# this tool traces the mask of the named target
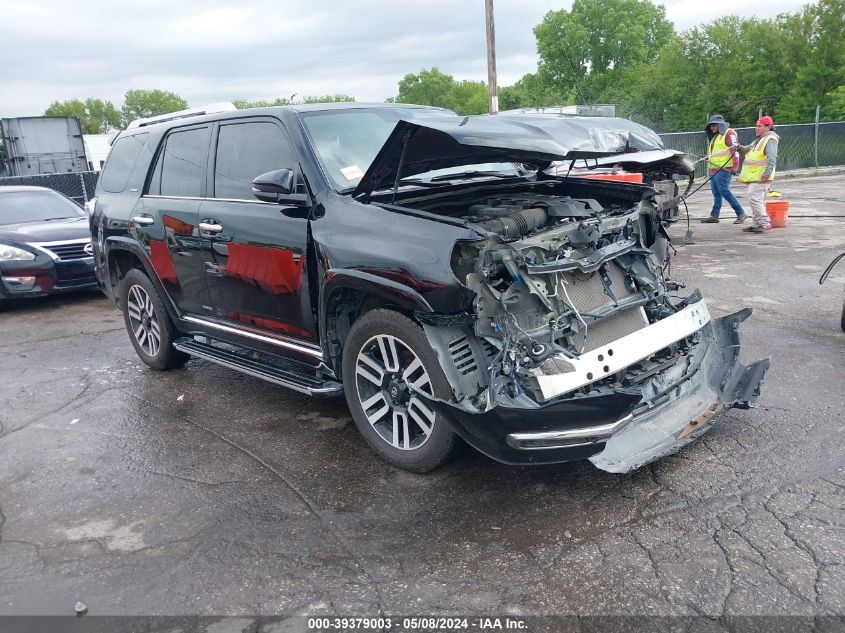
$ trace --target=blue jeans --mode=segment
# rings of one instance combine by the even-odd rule
[[[711,212],[711,216],[719,218],[723,198],[728,202],[738,216],[745,213],[741,205],[730,189],[731,175],[729,171],[723,170],[716,173],[710,180],[710,185],[714,200]]]

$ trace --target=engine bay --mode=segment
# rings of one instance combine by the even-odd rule
[[[669,370],[695,343],[694,332],[622,368],[609,357],[582,387],[550,396],[540,386],[542,377],[574,372],[580,358],[671,316],[701,298],[697,295],[673,304],[668,293],[681,287],[668,279],[669,249],[665,225],[673,221],[669,213],[659,211],[653,190],[640,187],[636,198],[629,189],[615,199],[604,184],[596,186],[596,196],[588,196],[590,185],[580,185],[572,194],[552,195],[531,190],[455,198],[437,206],[429,198],[419,208],[460,219],[479,234],[479,240],[459,242],[453,250],[451,268],[460,282],[474,294],[472,321],[463,327],[425,327],[436,349],[452,361],[445,368],[455,389],[456,399],[469,409],[484,410],[495,404],[528,407],[540,407],[551,399],[641,388],[644,381]]]

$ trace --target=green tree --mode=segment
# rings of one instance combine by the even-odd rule
[[[584,103],[601,101],[603,91],[615,85],[619,71],[653,61],[662,47],[672,38],[674,31],[671,23],[666,20],[664,7],[656,5],[648,0],[574,0],[571,10],[550,11],[534,30],[540,61],[538,72],[559,94],[575,93],[577,99]]]
[[[828,104],[826,108],[826,118],[833,120],[840,120],[845,119],[845,85],[841,85],[835,90],[830,92],[825,95]]]
[[[278,106],[284,106],[293,104],[292,100],[285,98],[277,98],[273,100],[259,100],[251,101],[243,99],[234,99],[232,102],[235,107],[239,109],[243,109]]]
[[[559,93],[536,73],[528,73],[511,86],[506,86],[498,88],[499,104],[500,110],[508,110],[531,107],[568,105],[574,103],[574,94],[563,95]]]
[[[84,102],[78,99],[62,101],[55,101],[43,112],[47,116],[57,116],[74,117],[79,118],[83,134],[93,134],[106,133],[113,129],[119,128],[121,123],[120,114],[110,101],[92,98],[88,98]]]
[[[301,103],[309,104],[316,103],[345,102],[354,102],[355,98],[349,95],[335,94],[336,95],[313,96],[305,96],[301,101],[297,101],[287,98],[282,97],[271,100],[259,100],[251,101],[243,99],[235,99],[231,102],[239,109],[263,107],[283,106]]]
[[[486,83],[482,81],[474,81],[470,80],[456,81],[453,76],[441,72],[437,67],[429,69],[423,69],[417,74],[407,74],[399,83],[399,92],[395,99],[394,103],[409,103],[441,107],[451,109],[462,115],[482,114],[488,112],[488,93]]]
[[[845,86],[845,0],[820,0],[814,4],[806,5],[799,12],[779,16],[775,21],[779,37],[776,43],[783,49],[783,60],[788,69],[788,82],[780,86],[784,94],[778,106],[778,120],[808,121],[814,116],[816,105],[820,105],[826,118],[837,114],[835,109],[836,91]]]
[[[773,115],[795,70],[787,63],[783,36],[772,21],[745,19],[729,16],[689,30],[680,36],[675,36],[660,50],[656,60],[626,69],[618,75],[616,85],[605,92],[606,97],[619,105],[619,114],[632,117],[660,131],[677,131],[703,128],[708,114],[721,113],[734,127],[752,125],[760,109]]]
[[[443,73],[438,68],[434,67],[430,69],[423,69],[417,74],[406,74],[399,83],[399,91],[396,97],[396,103],[409,103],[450,108],[452,104],[452,98],[456,83],[453,76]]]
[[[452,92],[451,105],[451,109],[462,115],[472,115],[483,114],[489,112],[489,93],[487,84],[483,81],[462,80],[456,83]]]
[[[132,89],[125,94],[124,101],[121,111],[121,116],[124,127],[137,118],[143,118],[165,114],[188,108],[188,103],[175,93],[157,89],[148,90]]]
[[[333,94],[335,95],[311,96],[305,96],[302,102],[306,104],[319,103],[346,102],[354,102],[355,98],[352,96],[341,94]]]

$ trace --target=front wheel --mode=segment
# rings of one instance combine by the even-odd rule
[[[452,457],[459,445],[459,439],[425,396],[448,399],[452,392],[436,356],[419,325],[403,315],[389,310],[380,309],[369,312],[354,323],[345,342],[343,358],[343,380],[346,399],[356,425],[369,446],[386,461],[405,470],[421,473],[435,469]]]
[[[141,360],[151,368],[159,370],[166,370],[181,366],[189,359],[189,355],[174,349],[173,344],[175,337],[175,328],[154,285],[144,273],[136,268],[128,272],[123,282],[121,302],[123,309],[124,321],[132,344]]]

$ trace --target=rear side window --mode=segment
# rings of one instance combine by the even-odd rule
[[[203,197],[205,193],[206,167],[209,136],[209,127],[205,127],[173,132],[166,138],[164,148],[159,156],[149,188],[149,193],[175,197]]]
[[[102,174],[100,178],[100,185],[106,192],[117,193],[124,191],[133,168],[141,152],[147,141],[148,132],[120,138],[115,142],[109,154]]]
[[[278,169],[294,169],[296,164],[291,144],[285,132],[277,125],[268,121],[255,121],[253,122],[221,125],[218,133],[214,179],[214,197],[255,201],[251,183],[256,176]]]

